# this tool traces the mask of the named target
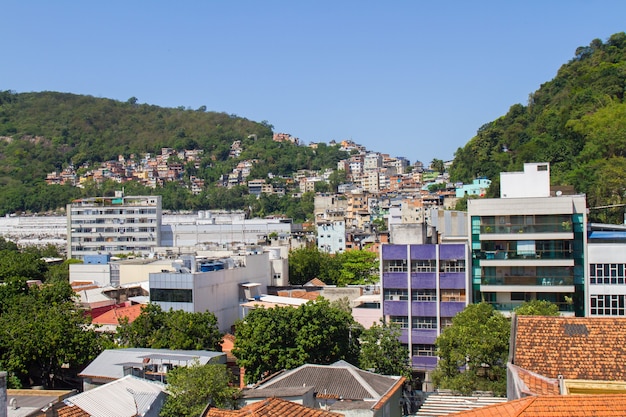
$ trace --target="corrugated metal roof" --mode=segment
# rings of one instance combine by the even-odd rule
[[[149,381],[129,375],[125,377],[82,393],[76,395],[65,400],[66,404],[76,406],[88,413],[94,417],[131,417],[137,415],[143,415],[152,408],[154,403],[157,407],[162,407],[162,400],[155,404],[159,398],[159,396],[164,397],[165,385],[157,382]]]
[[[214,352],[202,350],[179,350],[136,348],[129,348],[127,349],[108,349],[104,351],[85,368],[79,375],[83,377],[87,376],[114,379],[119,379],[124,377],[124,365],[136,363],[140,364],[144,363],[144,358],[151,355],[162,355],[158,360],[162,363],[165,360],[175,365],[182,365],[186,366],[190,361],[197,359],[200,365],[208,363],[226,363],[226,354],[222,352]]]

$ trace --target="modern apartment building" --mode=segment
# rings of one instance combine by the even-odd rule
[[[452,317],[465,308],[470,300],[470,286],[468,265],[469,251],[466,243],[454,244],[385,244],[381,246],[381,266],[383,309],[383,316],[388,323],[397,323],[403,331],[400,337],[401,342],[407,345],[410,353],[412,369],[422,381],[427,381],[429,372],[436,368],[435,340],[445,327],[451,325]]]
[[[473,300],[490,302],[497,309],[506,313],[525,301],[537,299],[555,302],[563,314],[585,315],[585,295],[584,291],[586,248],[586,199],[584,195],[563,195],[557,191],[553,197],[550,193],[549,163],[526,163],[523,172],[501,173],[501,199],[468,199],[469,232],[472,260],[471,271]]]
[[[626,260],[624,253],[626,246],[626,225],[591,224],[589,228],[588,241],[588,266],[586,311],[585,315],[590,317],[601,316],[615,316],[622,317],[626,316]]]
[[[108,254],[112,255],[126,253],[146,254],[161,244],[161,196],[124,196],[123,192],[116,192],[115,197],[97,197],[75,200],[67,206],[67,242],[68,258],[82,259],[85,255]]]

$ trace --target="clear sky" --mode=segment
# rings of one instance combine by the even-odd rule
[[[81,0],[3,0],[0,9],[3,18],[0,27],[0,90],[68,92],[122,100],[137,96],[138,102],[168,107],[201,107],[273,124],[275,132],[289,133],[307,143],[349,139],[377,151],[428,163],[434,158],[448,160],[473,137],[480,126],[505,114],[513,103],[527,104],[528,95],[556,76],[557,70],[574,56],[576,48],[626,30],[626,0],[427,1],[273,0],[237,1]]]

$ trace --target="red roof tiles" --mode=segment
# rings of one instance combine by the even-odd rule
[[[209,409],[205,417],[241,417],[245,416],[254,417],[275,417],[279,416],[284,417],[341,417],[345,415],[318,409],[309,408],[299,404],[274,397],[251,404],[239,410],[222,410],[214,408]]]
[[[120,307],[112,309],[92,319],[92,324],[98,324],[103,325],[105,324],[118,325],[120,319],[124,317],[128,318],[128,322],[131,323],[140,315],[143,305],[139,304],[124,307]]]
[[[463,417],[619,417],[626,416],[626,394],[608,395],[550,396],[527,397],[505,403],[448,415]]]
[[[567,379],[575,379],[613,381],[626,381],[626,318],[587,318],[565,317],[523,316],[516,316],[513,325],[513,338],[511,362],[521,368],[555,379],[560,375]]]

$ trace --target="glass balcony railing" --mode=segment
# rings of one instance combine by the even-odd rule
[[[523,302],[511,302],[505,303],[491,302],[487,302],[490,304],[498,311],[513,311],[517,307],[523,304]],[[574,305],[570,303],[560,302],[552,302],[558,306],[560,312],[574,312]]]
[[[561,222],[559,223],[537,224],[528,225],[524,224],[483,225],[480,225],[480,234],[500,234],[523,233],[568,233],[572,232],[572,222]]]
[[[514,285],[531,286],[567,286],[574,285],[574,277],[545,277],[523,276],[505,276],[503,277],[484,277],[480,280],[482,285],[509,285],[516,286]]]
[[[525,252],[521,252],[516,250],[499,250],[495,251],[485,250],[475,250],[472,252],[474,259],[496,260],[519,259],[546,259],[550,260],[565,259],[574,259],[574,252],[568,249],[564,250],[538,250]]]

